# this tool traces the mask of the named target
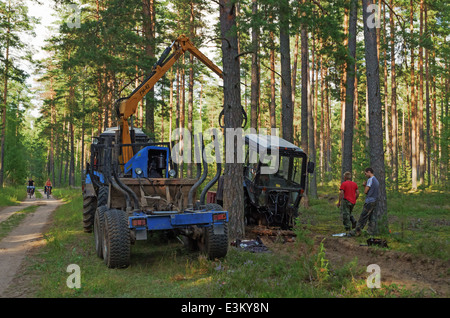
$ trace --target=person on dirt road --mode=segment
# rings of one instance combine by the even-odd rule
[[[372,168],[366,168],[364,173],[368,180],[363,182],[364,190],[366,197],[364,205],[359,219],[355,229],[350,232],[350,236],[359,236],[362,230],[368,221],[368,233],[371,235],[375,234],[376,228],[376,220],[375,209],[379,194],[379,183],[375,176]]]
[[[359,192],[358,187],[356,183],[352,181],[352,174],[348,171],[344,173],[344,180],[340,187],[339,200],[336,207],[341,208],[341,213],[344,227],[346,232],[348,232],[356,227],[356,221],[352,213],[356,201],[359,196]]]
[[[49,194],[51,194],[52,186],[52,184],[49,178],[48,178],[45,185],[44,189],[44,193],[47,194],[47,190]]]
[[[34,194],[34,190],[35,188],[34,184],[34,180],[31,179],[33,178],[29,178],[27,188],[27,194],[31,192],[33,194]]]

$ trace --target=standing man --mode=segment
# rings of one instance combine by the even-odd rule
[[[341,207],[341,213],[344,227],[347,232],[356,227],[356,221],[352,213],[356,201],[359,196],[359,192],[358,187],[356,183],[352,181],[352,174],[348,171],[344,173],[344,181],[340,187],[339,201],[337,204],[337,208]]]
[[[372,168],[365,168],[365,175],[368,180],[363,182],[364,192],[366,195],[365,203],[356,227],[356,229],[351,231],[349,235],[354,235],[359,236],[362,230],[368,221],[368,234],[373,235],[376,231],[376,216],[374,212],[379,195],[379,183],[375,176]]]

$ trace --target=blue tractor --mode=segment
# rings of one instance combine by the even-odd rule
[[[222,72],[217,66],[193,46],[192,42],[182,34],[167,48],[154,66],[150,75],[128,97],[118,99],[115,104],[115,108],[120,126],[107,129],[94,140],[91,146],[91,158],[86,170],[83,182],[83,223],[85,232],[94,232],[96,253],[111,268],[121,268],[129,266],[130,262],[131,245],[137,240],[146,240],[149,231],[171,231],[180,236],[189,248],[197,248],[206,253],[210,259],[221,258],[227,254],[228,242],[228,213],[219,204],[205,204],[205,194],[219,178],[221,169],[218,163],[216,176],[206,185],[201,193],[200,200],[196,200],[197,189],[206,179],[208,165],[204,162],[197,165],[197,178],[177,178],[177,168],[171,159],[171,144],[162,142],[154,144],[139,128],[133,128],[132,120],[130,125],[129,120],[136,111],[139,102],[182,54],[188,51],[199,59],[222,78]]]
[[[97,138],[91,146],[91,159],[87,167],[83,184],[83,223],[85,232],[94,232],[96,253],[111,268],[124,268],[130,265],[131,246],[137,240],[146,240],[149,231],[170,231],[181,238],[188,249],[198,249],[206,254],[211,259],[226,257],[228,246],[228,212],[223,210],[220,205],[211,203],[205,205],[205,195],[219,178],[221,167],[217,163],[217,174],[202,190],[200,200],[196,200],[196,190],[205,181],[207,174],[207,163],[197,164],[197,178],[177,178],[177,168],[171,158],[171,148],[169,143],[152,143],[141,130],[134,128],[131,134],[136,142],[124,146],[118,140],[118,127],[108,129]],[[121,148],[131,146],[135,155],[125,164],[120,164]]]

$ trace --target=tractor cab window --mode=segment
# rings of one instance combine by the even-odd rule
[[[273,173],[263,173],[263,171],[270,171],[270,169],[263,170],[262,167],[269,167],[270,165],[266,163],[262,163],[260,166],[260,171],[261,173],[258,182],[258,186],[264,186],[276,188],[285,188],[298,187],[301,183],[301,179],[302,157],[284,156],[279,156],[279,162],[278,169],[272,170]]]

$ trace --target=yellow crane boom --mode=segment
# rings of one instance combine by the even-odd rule
[[[118,99],[115,104],[117,114],[119,118],[119,123],[121,135],[121,140],[122,144],[131,144],[131,138],[128,123],[128,118],[135,114],[138,104],[144,97],[154,86],[157,82],[187,50],[218,75],[219,77],[223,78],[222,70],[219,68],[193,45],[189,38],[184,35],[180,35],[170,46],[166,48],[162,55],[152,69],[151,75],[144,80],[128,97]],[[125,163],[132,158],[133,154],[132,148],[128,146],[122,148],[122,153],[123,163]],[[174,50],[171,54],[172,48]]]

